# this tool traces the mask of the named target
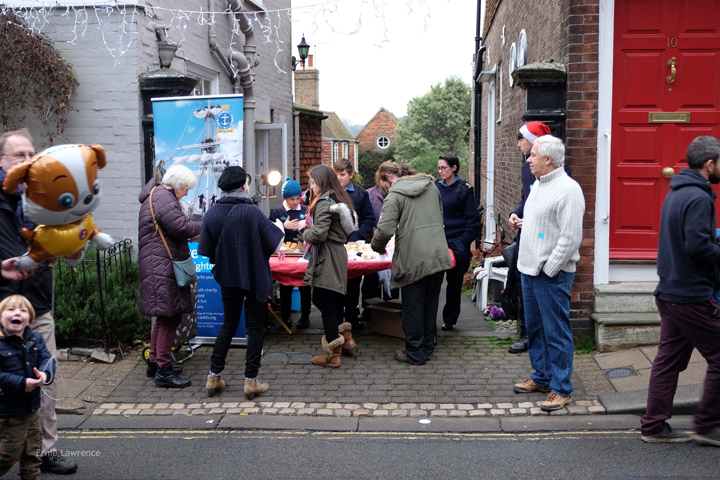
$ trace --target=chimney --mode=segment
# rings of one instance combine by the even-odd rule
[[[313,55],[309,55],[306,61],[306,69],[298,66],[294,73],[295,87],[295,102],[317,110],[320,110],[319,101],[319,71],[313,67]]]

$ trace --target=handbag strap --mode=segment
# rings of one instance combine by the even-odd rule
[[[228,214],[225,219],[221,228],[220,235],[219,233],[218,238],[221,236],[227,222],[232,213],[239,204],[235,204]]]
[[[149,199],[149,203],[152,219],[156,229],[153,235],[153,239],[158,232],[161,237],[163,243],[168,253],[170,260],[173,261],[174,259],[164,236],[155,216],[153,207],[152,202],[152,196],[157,186],[154,186],[150,193]]]

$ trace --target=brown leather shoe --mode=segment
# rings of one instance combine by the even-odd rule
[[[548,412],[558,410],[562,408],[566,405],[572,402],[572,397],[563,397],[555,393],[550,393],[547,397],[545,402],[540,405],[541,410]]]
[[[342,353],[347,354],[353,351],[357,346],[352,336],[352,325],[348,322],[344,322],[338,326],[338,330],[340,334],[344,337],[344,342],[342,346]]]
[[[252,400],[255,396],[266,392],[269,388],[269,384],[265,383],[261,383],[257,380],[253,380],[245,379],[244,393],[247,400]]]
[[[546,393],[551,392],[549,388],[538,386],[531,378],[527,378],[524,382],[520,383],[514,385],[513,389],[515,393],[524,393],[541,392]]]
[[[208,375],[206,385],[208,396],[214,396],[215,393],[223,391],[226,387],[226,383],[220,376]]]
[[[327,340],[325,336],[322,337],[322,341],[323,353],[313,358],[312,363],[319,366],[336,368],[341,366],[340,356],[342,352],[342,347],[344,343],[344,337],[340,334],[339,337],[328,344]]]

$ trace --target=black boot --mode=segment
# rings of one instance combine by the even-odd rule
[[[54,452],[43,454],[41,460],[40,470],[43,472],[49,472],[55,474],[73,474],[78,468],[78,464],[66,458],[56,451]]]
[[[167,365],[159,368],[154,378],[155,385],[160,387],[175,388],[183,388],[191,385],[191,379],[184,379],[179,377],[174,373],[172,365]]]
[[[146,375],[148,378],[152,378],[156,375],[158,368],[157,362],[148,362],[147,364]],[[174,366],[173,368],[176,375],[181,374],[183,370],[183,366]]]
[[[309,315],[307,316],[303,315],[296,325],[296,329],[299,330],[305,329],[309,327],[310,325],[309,319]]]
[[[518,321],[518,336],[519,340],[515,343],[509,347],[509,352],[515,354],[523,353],[528,350],[527,343],[527,333],[524,319],[520,318]]]

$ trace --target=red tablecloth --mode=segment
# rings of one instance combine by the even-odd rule
[[[272,274],[276,281],[284,285],[301,287],[299,286],[303,286],[303,278],[308,262],[300,262],[300,257],[286,257],[284,261],[279,261],[277,257],[272,256],[269,261]],[[357,278],[372,273],[377,272],[391,268],[392,263],[390,260],[382,261],[362,261],[348,260],[348,278]]]
[[[303,286],[303,278],[308,262],[300,262],[300,257],[286,257],[284,261],[279,261],[278,257],[272,256],[269,260],[272,275],[276,281],[284,285],[301,287],[299,286]],[[390,269],[392,264],[391,260],[379,261],[364,261],[348,260],[348,278],[357,278],[375,272]],[[452,265],[455,266],[455,258],[451,249],[450,253],[452,260]]]

